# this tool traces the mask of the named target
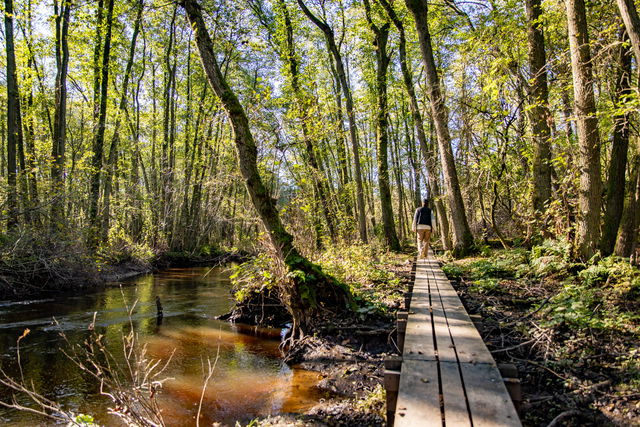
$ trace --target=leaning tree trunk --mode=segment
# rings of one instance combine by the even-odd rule
[[[578,227],[576,239],[576,244],[580,257],[585,260],[591,258],[595,253],[598,247],[600,232],[601,191],[602,187],[600,157],[601,147],[594,95],[592,65],[584,0],[565,0],[567,15],[575,103],[574,107],[579,145],[579,159],[580,179],[578,203],[579,207]]]
[[[188,18],[196,33],[196,41],[207,80],[221,102],[232,125],[240,170],[245,182],[246,189],[276,252],[290,272],[291,285],[284,288],[283,301],[293,316],[294,330],[303,331],[312,325],[314,315],[320,305],[339,309],[351,300],[348,289],[329,276],[322,272],[320,268],[303,257],[293,245],[293,237],[287,232],[282,223],[274,200],[270,195],[259,174],[257,163],[257,148],[251,132],[247,116],[236,95],[223,76],[214,52],[213,43],[205,26],[200,5],[194,0],[184,0],[180,3],[186,10]]]
[[[629,139],[629,111],[625,111],[615,115],[609,171],[606,188],[605,213],[600,248],[602,255],[607,256],[613,252],[623,212],[625,189],[625,177],[628,153]],[[621,46],[619,50],[619,72],[616,83],[616,106],[623,109],[627,98],[632,92],[630,83],[631,73],[631,53],[629,49]]]
[[[433,150],[429,150],[421,112],[420,111],[413,83],[412,73],[409,68],[406,51],[406,40],[404,26],[402,22],[398,17],[388,0],[380,0],[380,2],[387,12],[390,18],[398,30],[399,34],[399,54],[400,66],[406,91],[409,97],[411,114],[421,152],[425,163],[427,180],[433,194],[429,195],[433,200],[433,204],[440,227],[444,249],[447,250],[452,250],[452,244],[449,234],[449,224],[445,207],[440,197],[439,191],[437,167],[437,160]],[[420,195],[418,197],[418,206],[421,205]]]
[[[531,84],[529,102],[531,106],[530,116],[534,152],[532,166],[533,188],[532,200],[534,212],[538,215],[545,211],[546,205],[551,200],[551,169],[550,165],[551,155],[550,139],[551,135],[549,123],[551,117],[549,111],[545,46],[543,28],[540,18],[542,11],[541,0],[526,0],[525,4],[527,12],[528,26],[529,73]]]
[[[407,7],[411,12],[415,19],[427,81],[432,112],[445,182],[445,189],[447,194],[453,227],[454,244],[454,252],[459,254],[468,251],[474,242],[468,223],[452,150],[451,141],[448,125],[448,120],[444,97],[441,92],[440,83],[433,53],[430,34],[427,21],[428,9],[426,0],[405,0]]]

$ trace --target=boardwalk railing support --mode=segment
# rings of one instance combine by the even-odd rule
[[[503,378],[504,383],[511,398],[518,414],[521,414],[522,395],[520,379],[518,377],[518,371],[516,366],[512,364],[498,364],[498,368]]]
[[[410,309],[411,301],[413,293],[410,291],[406,292],[404,292],[404,306],[407,311]]]
[[[393,427],[400,379],[402,358],[399,356],[391,356],[385,360],[384,383],[386,394],[387,422],[387,427]]]
[[[404,346],[405,336],[408,317],[408,311],[397,311],[396,332],[396,336],[397,346],[400,354],[402,354],[402,350]]]

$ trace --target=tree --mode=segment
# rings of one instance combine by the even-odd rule
[[[542,8],[540,0],[525,0],[527,14],[528,28],[529,74],[531,85],[529,93],[531,108],[530,116],[534,155],[532,165],[533,187],[532,199],[534,211],[538,214],[545,212],[545,207],[551,199],[551,155],[550,140],[551,136],[549,124],[551,118],[548,103],[548,95],[545,45],[543,27],[541,20]]]
[[[274,200],[270,195],[259,174],[257,164],[257,149],[245,111],[236,95],[225,79],[215,55],[213,44],[203,19],[200,5],[194,0],[184,0],[180,2],[196,34],[196,42],[204,71],[210,86],[220,100],[232,126],[239,167],[253,205],[269,237],[278,257],[287,267],[293,285],[286,289],[284,300],[293,317],[293,330],[303,332],[312,324],[314,315],[319,304],[338,309],[350,301],[349,291],[300,254],[293,244],[293,238],[283,226]]]
[[[8,187],[7,202],[8,213],[7,220],[8,229],[15,228],[18,224],[18,217],[19,213],[18,204],[18,194],[17,181],[18,173],[17,154],[18,146],[22,144],[22,125],[20,113],[20,100],[16,68],[15,50],[13,30],[13,0],[5,0],[5,11],[4,15],[5,33],[5,47],[7,62],[6,70],[7,76],[7,180]]]
[[[601,189],[602,189],[600,160],[601,148],[593,85],[592,60],[591,58],[585,5],[583,0],[565,0],[567,14],[574,97],[574,112],[576,119],[579,148],[579,158],[580,180],[578,200],[579,210],[576,244],[580,256],[585,260],[591,258],[595,253],[599,245],[600,229]]]
[[[640,64],[640,20],[633,0],[617,0],[618,8],[631,43],[637,64]]]
[[[336,238],[334,219],[330,207],[330,190],[320,170],[319,163],[317,159],[316,148],[317,143],[312,142],[312,138],[308,123],[308,112],[312,108],[309,99],[309,95],[304,92],[300,84],[300,65],[294,41],[293,26],[289,12],[284,0],[278,0],[277,5],[282,14],[285,35],[284,40],[280,43],[284,45],[280,56],[287,65],[288,75],[296,102],[294,107],[301,128],[306,157],[311,173],[311,177],[317,195],[316,206],[319,206],[323,213],[331,239],[335,242]]]
[[[407,57],[406,46],[406,39],[404,25],[397,15],[394,9],[388,0],[379,0],[382,5],[397,29],[399,34],[399,44],[398,48],[400,67],[405,88],[409,97],[409,104],[412,117],[412,122],[415,129],[420,151],[421,150],[426,169],[426,175],[431,192],[430,196],[434,205],[445,251],[452,249],[451,240],[449,236],[449,223],[445,207],[440,198],[440,192],[438,180],[438,174],[437,159],[434,151],[429,149],[422,116],[419,106]],[[417,206],[421,206],[421,198],[419,194],[417,196]]]
[[[419,39],[428,87],[432,115],[436,132],[449,207],[453,226],[454,246],[454,252],[463,253],[469,250],[474,242],[468,223],[459,183],[451,145],[451,139],[449,131],[447,113],[444,98],[441,91],[440,82],[434,58],[427,18],[429,13],[426,0],[405,0],[407,6],[414,18]]]
[[[401,249],[395,226],[389,179],[388,152],[388,110],[387,87],[387,72],[390,62],[390,58],[387,52],[387,45],[389,36],[390,24],[386,22],[379,26],[374,23],[371,14],[371,8],[368,0],[365,0],[366,19],[374,35],[374,42],[376,57],[376,74],[375,87],[377,103],[376,121],[378,175],[378,185],[380,193],[380,200],[385,241],[391,250],[397,251]]]
[[[625,193],[625,178],[629,141],[630,114],[625,105],[632,93],[631,84],[631,52],[621,44],[618,54],[619,69],[616,81],[616,107],[620,110],[614,117],[614,126],[612,140],[611,158],[606,186],[605,211],[600,248],[602,255],[607,256],[613,253],[614,248],[623,212]]]
[[[357,133],[357,127],[352,94],[348,83],[344,65],[340,51],[336,43],[333,29],[325,22],[316,17],[308,8],[303,0],[296,0],[307,17],[324,33],[328,48],[334,59],[339,80],[346,102],[346,107],[349,124],[349,129],[353,155],[354,170],[356,185],[356,207],[360,238],[363,242],[367,242],[367,233],[363,184],[361,168],[360,151]]]
[[[109,77],[109,69],[114,0],[108,0],[106,22],[106,29],[105,40],[102,53],[98,115],[93,146],[93,155],[91,165],[92,166],[90,188],[90,206],[89,215],[92,229],[91,232],[91,244],[96,245],[102,240],[101,231],[99,209],[100,187],[103,171],[104,141],[106,126],[108,89]]]
[[[629,257],[634,253],[637,245],[638,227],[640,223],[640,155],[636,153],[633,163],[630,179],[630,183],[627,193],[627,199],[625,203],[619,232],[615,247],[615,254],[618,256]]]
[[[59,4],[56,0],[54,4],[56,19],[56,46],[55,50],[56,60],[55,103],[52,148],[52,157],[53,161],[51,170],[52,192],[56,198],[53,202],[51,216],[52,223],[59,227],[64,217],[64,200],[62,196],[64,191],[64,173],[66,141],[67,88],[66,83],[69,60],[69,53],[68,38],[70,14],[72,1],[64,1]]]

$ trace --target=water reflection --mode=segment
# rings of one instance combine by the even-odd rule
[[[201,417],[204,426],[218,420],[233,425],[236,420],[248,420],[256,416],[285,412],[299,412],[315,404],[321,396],[315,387],[319,379],[316,373],[290,368],[281,362],[278,348],[280,331],[216,321],[213,317],[227,312],[231,305],[228,275],[221,269],[196,268],[192,269],[173,269],[136,279],[129,286],[109,288],[97,294],[17,302],[0,302],[0,360],[5,371],[18,375],[15,359],[16,340],[28,326],[32,332],[21,344],[23,369],[36,388],[48,397],[61,402],[72,411],[93,414],[99,422],[106,425],[120,425],[116,418],[106,414],[109,401],[98,394],[98,385],[88,376],[80,372],[59,350],[64,345],[58,332],[62,329],[71,343],[82,343],[89,335],[87,328],[97,311],[95,330],[105,336],[108,349],[117,357],[121,357],[121,335],[129,331],[128,309],[123,300],[130,304],[138,300],[131,321],[150,357],[164,359],[174,355],[165,376],[173,378],[166,382],[160,400],[167,426],[194,425],[204,379],[203,368],[208,360],[217,360],[214,374],[206,390]],[[0,408],[0,424],[21,425],[47,424],[29,414]],[[159,325],[156,319],[156,296],[160,297],[163,308],[163,321]],[[7,390],[0,389],[0,397],[6,399],[10,396]],[[52,324],[53,316],[59,321],[59,327]]]

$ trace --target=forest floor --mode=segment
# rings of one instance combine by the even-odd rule
[[[640,425],[640,279],[640,271],[621,259],[609,258],[588,265],[570,263],[566,248],[556,242],[548,242],[530,251],[520,250],[484,250],[484,255],[450,262],[442,267],[454,284],[469,313],[482,315],[479,330],[497,362],[515,364],[519,372],[523,396],[521,415],[523,426],[559,425],[568,426],[625,426]]]

